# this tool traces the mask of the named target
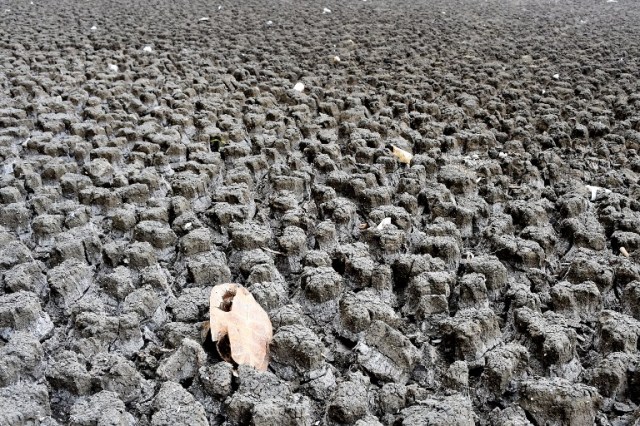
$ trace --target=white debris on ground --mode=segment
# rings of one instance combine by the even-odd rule
[[[596,186],[589,185],[585,185],[587,189],[591,192],[591,201],[595,200],[597,196],[597,192],[600,190],[605,192],[607,194],[612,192],[611,190],[604,188]]]
[[[110,71],[117,72],[119,71],[119,69],[118,65],[114,64],[108,64],[108,68]]]
[[[331,9],[325,7],[323,10],[323,14],[325,14],[332,13]]]
[[[294,85],[293,89],[299,92],[303,92],[305,87],[303,83],[301,82],[299,82]]]
[[[380,230],[384,228],[386,226],[391,224],[391,219],[390,217],[386,217],[377,225],[376,229]]]

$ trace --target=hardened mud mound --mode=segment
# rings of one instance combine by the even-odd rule
[[[193,425],[368,425],[410,426],[431,425],[628,425],[640,420],[640,7],[632,0],[537,1],[481,0],[174,1],[170,0],[1,0],[0,9],[0,425]],[[211,341],[201,339],[212,285],[229,282],[245,285],[268,313],[275,329],[268,372],[223,362]],[[414,153],[409,165],[394,156],[392,146]]]

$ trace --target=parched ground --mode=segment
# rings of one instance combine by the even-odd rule
[[[640,419],[640,179],[640,9],[636,1],[357,0],[326,1],[0,0],[0,425],[396,425],[628,425]],[[210,342],[201,340],[211,286],[226,282],[243,283],[270,315],[274,329],[269,370],[263,373],[223,362]],[[414,153],[411,165],[401,163],[391,152],[392,145]]]

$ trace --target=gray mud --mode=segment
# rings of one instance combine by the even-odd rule
[[[640,8],[632,1],[439,1],[138,1],[4,0],[0,7],[0,425],[262,425],[627,425],[640,420],[640,156]],[[200,336],[211,286],[226,282],[245,284],[271,316],[275,331],[268,373],[226,364]],[[390,153],[390,144],[415,153],[411,165],[402,164]],[[302,94],[292,89],[297,81],[306,85]],[[386,217],[392,224],[376,229]]]

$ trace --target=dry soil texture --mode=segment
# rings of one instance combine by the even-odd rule
[[[395,425],[625,425],[640,419],[640,184],[640,8],[635,0],[535,1],[420,1],[344,0],[340,1],[0,0],[0,425]],[[227,281],[245,285],[269,314],[275,327],[268,373],[224,363],[200,337],[211,286]],[[388,149],[393,145],[415,154],[410,165],[400,163]]]

